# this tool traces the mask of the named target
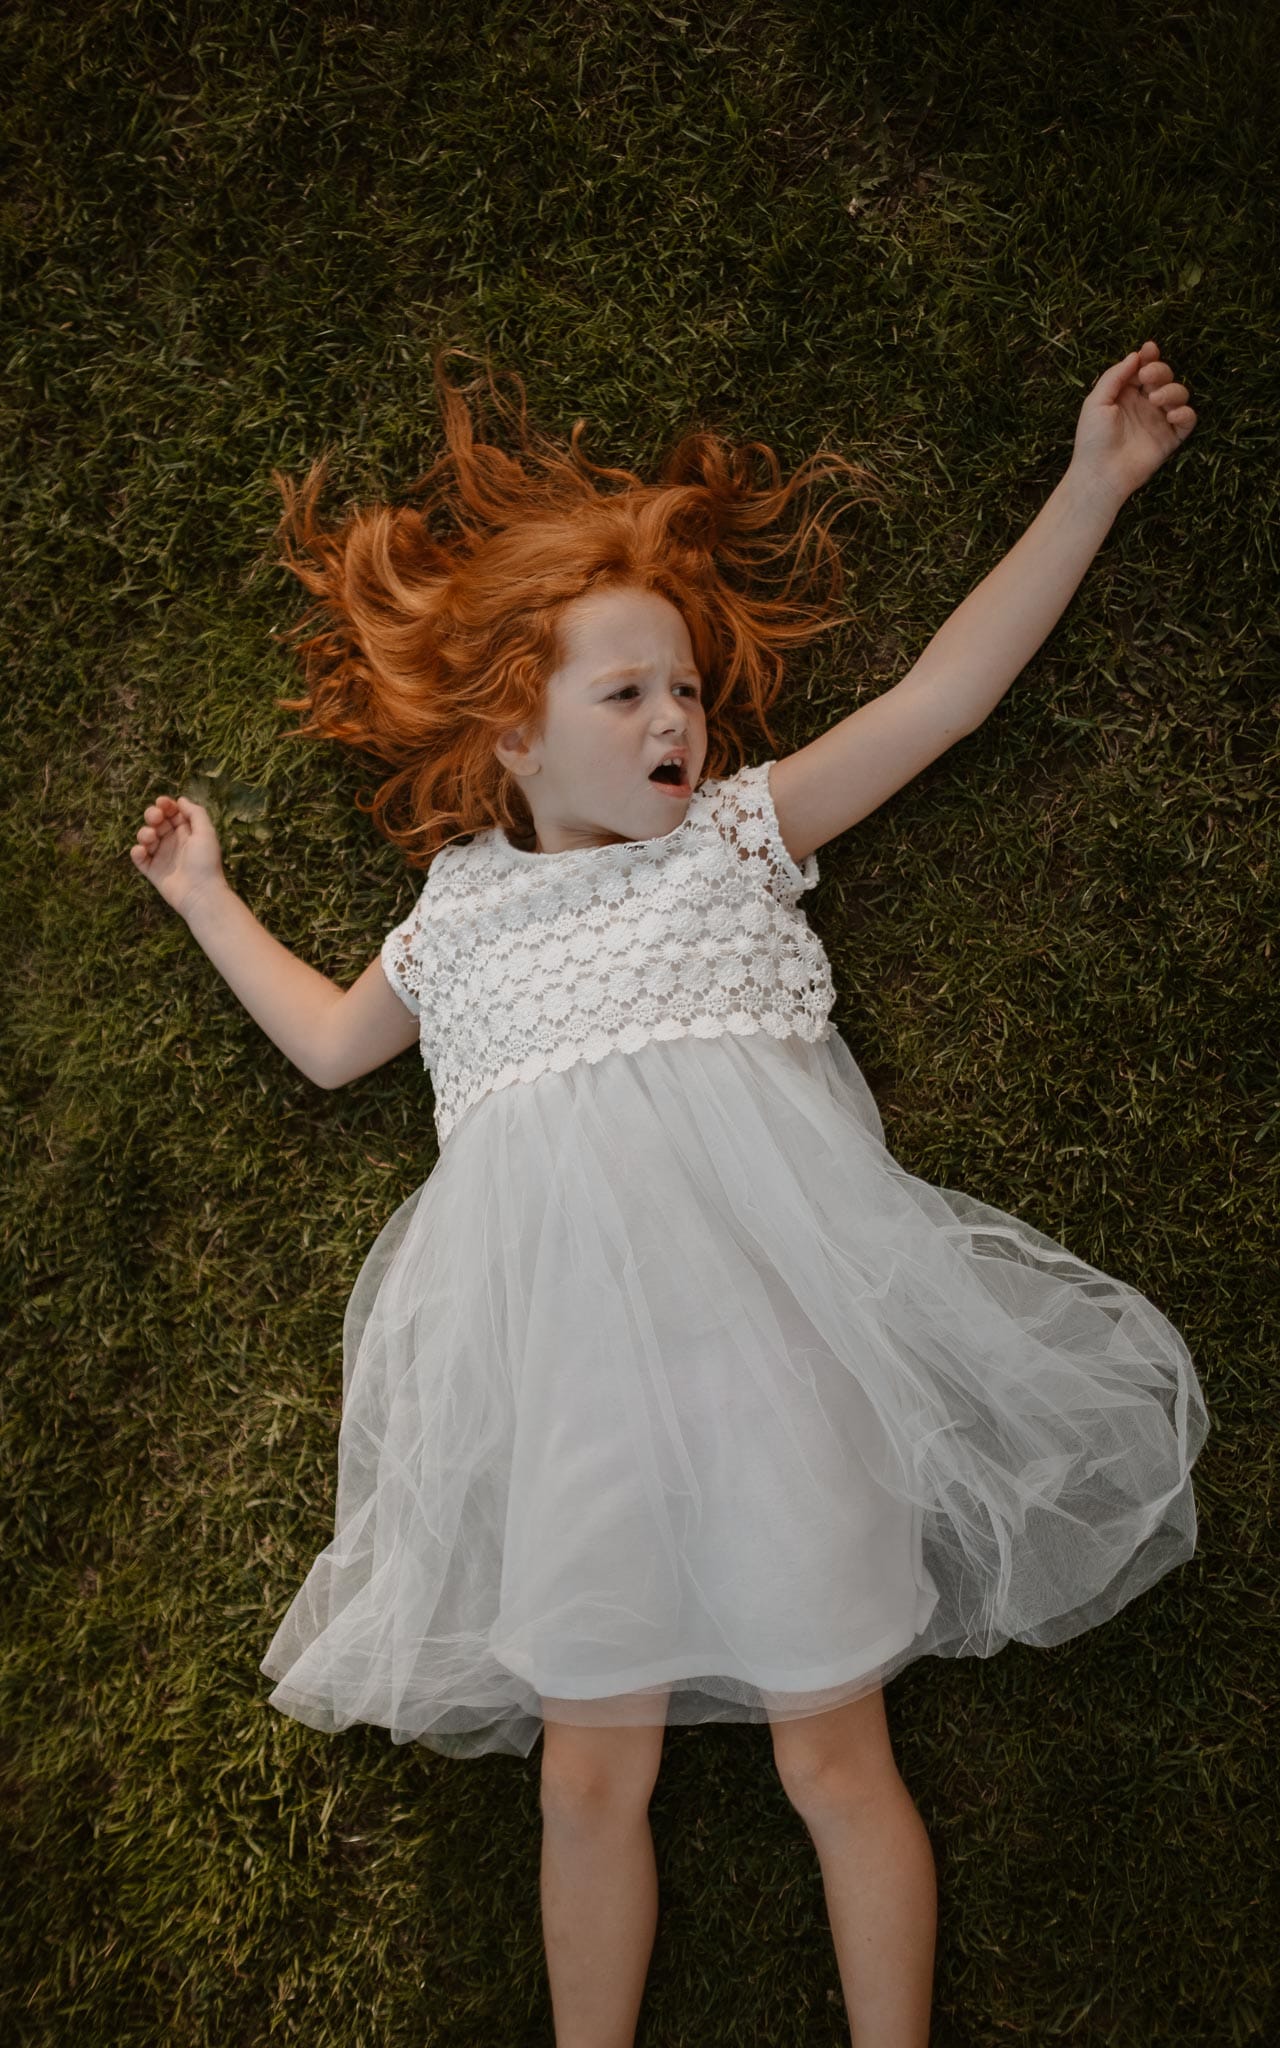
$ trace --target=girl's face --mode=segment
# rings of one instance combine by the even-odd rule
[[[571,602],[562,613],[559,640],[561,662],[548,682],[542,731],[524,747],[521,731],[505,735],[495,751],[502,764],[519,779],[534,819],[538,852],[566,851],[664,835],[682,822],[706,757],[706,731],[701,682],[687,628],[679,610],[657,593],[631,585],[590,593]],[[680,788],[650,779],[653,769],[671,752],[681,752]]]

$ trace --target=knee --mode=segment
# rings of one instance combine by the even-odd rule
[[[878,1700],[825,1715],[775,1722],[772,1730],[775,1767],[788,1800],[806,1822],[860,1809],[902,1787]]]
[[[859,1810],[884,1795],[887,1785],[900,1782],[895,1766],[865,1764],[852,1758],[782,1755],[774,1754],[778,1778],[792,1807],[808,1823]]]
[[[544,1817],[576,1823],[609,1816],[644,1813],[650,1804],[661,1758],[662,1730],[580,1728],[545,1722],[540,1783],[540,1805]]]

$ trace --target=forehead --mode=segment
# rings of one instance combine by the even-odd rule
[[[693,651],[687,627],[678,609],[659,593],[630,586],[585,594],[564,607],[560,621],[560,641],[565,660],[577,669],[590,668],[599,674],[638,675],[655,659],[678,658],[693,664]]]

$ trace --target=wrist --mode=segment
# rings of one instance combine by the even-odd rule
[[[234,893],[224,874],[193,885],[175,907],[189,928],[194,928],[195,921],[208,916],[210,910],[216,912]]]
[[[1068,500],[1092,516],[1105,519],[1108,525],[1114,520],[1129,494],[1095,470],[1074,459],[1064,474],[1059,486]]]

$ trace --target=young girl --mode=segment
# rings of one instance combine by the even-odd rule
[[[838,555],[816,518],[789,543],[772,532],[798,488],[855,466],[823,453],[782,484],[770,449],[686,434],[654,483],[594,464],[529,432],[521,386],[516,457],[473,439],[469,409],[435,360],[448,444],[422,509],[376,507],[326,535],[311,520],[321,462],[284,515],[312,559],[286,558],[330,622],[307,642],[310,731],[363,747],[396,769],[369,809],[427,874],[420,895],[353,986],[344,992],[273,940],[225,883],[209,813],[188,799],[157,798],[130,851],[269,1036],[319,1087],[339,1087],[416,1042],[433,1077],[439,1161],[374,1242],[346,1307],[335,1535],[308,1573],[262,1659],[277,1708],[326,1732],[365,1720],[453,1757],[528,1752],[541,1731],[542,1923],[559,2048],[631,2042],[654,1936],[657,1893],[648,1807],[668,1722],[768,1721],[778,1773],[816,1843],[850,2022],[859,2048],[904,2048],[927,2040],[936,1918],[932,1849],[890,1751],[881,1688],[912,1659],[1056,1644],[1098,1625],[1195,1551],[1192,1469],[1209,1421],[1182,1337],[1151,1302],[1009,1213],[910,1175],[887,1150],[876,1103],[830,1015],[829,961],[798,900],[818,882],[816,854],[984,720],[1059,618],[1124,501],[1193,430],[1188,397],[1150,340],[1102,373],[1082,405],[1071,464],[1027,533],[955,612],[904,679],[789,757],[729,766],[781,687],[782,653],[834,617],[791,596],[808,538],[838,583]],[[792,558],[781,594],[761,589],[769,563]]]

